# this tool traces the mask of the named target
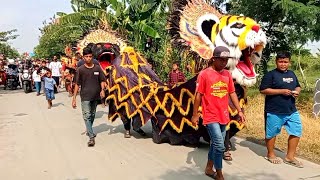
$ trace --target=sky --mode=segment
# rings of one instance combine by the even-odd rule
[[[9,30],[14,29],[18,30],[17,34],[20,35],[17,39],[9,41],[9,44],[15,48],[21,53],[26,52],[30,53],[38,43],[40,32],[38,28],[43,27],[42,23],[44,20],[48,20],[57,12],[63,12],[68,13],[72,12],[70,0],[9,0],[0,0],[2,6],[0,12],[0,32]],[[320,48],[320,42],[314,43],[308,43],[307,48],[311,49],[312,53],[316,53],[318,48]]]
[[[44,26],[42,24],[43,20],[48,20],[53,17],[56,12],[64,12],[68,13],[72,12],[70,0],[0,0],[1,5],[0,16],[0,32],[15,29],[19,30],[16,34],[20,35],[17,39],[9,41],[9,44],[16,48],[20,53],[27,52],[33,52],[34,47],[38,44],[39,37],[40,33],[39,28]]]

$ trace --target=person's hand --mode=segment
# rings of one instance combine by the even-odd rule
[[[74,97],[72,100],[72,106],[75,110],[77,108],[76,103],[76,99]]]
[[[298,97],[299,96],[299,92],[297,91],[291,91],[293,97]]]
[[[191,119],[192,124],[194,125],[198,125],[199,121],[199,115],[193,115]]]
[[[240,110],[238,114],[240,118],[240,120],[243,124],[244,122],[245,124],[246,120],[244,113],[241,111]]]
[[[291,96],[292,95],[291,90],[287,89],[283,89],[281,94],[287,96]]]
[[[105,98],[105,94],[104,90],[101,90],[100,95],[101,98]]]

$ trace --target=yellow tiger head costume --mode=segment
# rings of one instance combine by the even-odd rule
[[[231,72],[234,79],[240,84],[246,86],[253,86],[256,82],[256,73],[253,65],[257,63],[261,60],[262,51],[267,42],[265,34],[257,23],[253,19],[243,16],[223,15],[210,5],[203,0],[178,0],[174,2],[174,11],[171,16],[169,22],[169,31],[173,38],[173,44],[181,48],[182,51],[186,51],[199,57],[205,60],[208,60],[212,58],[215,47],[220,46],[224,46],[229,48],[232,57],[229,61],[227,67]]]

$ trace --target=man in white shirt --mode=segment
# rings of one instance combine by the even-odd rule
[[[55,57],[54,55],[53,60],[49,65],[49,70],[50,68],[52,73],[52,77],[56,82],[57,86],[59,86],[60,79],[61,75],[61,70],[62,66],[61,62],[58,62],[58,59],[56,55]],[[56,94],[57,92],[57,90],[55,86],[54,91]]]

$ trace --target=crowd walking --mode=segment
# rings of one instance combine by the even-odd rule
[[[226,148],[224,143],[226,136],[226,126],[230,120],[228,109],[228,102],[232,101],[241,119],[242,123],[245,123],[246,119],[240,107],[232,76],[229,71],[225,68],[230,57],[230,50],[226,47],[220,46],[215,48],[212,59],[209,62],[209,66],[201,71],[198,76],[197,80],[193,111],[191,122],[195,125],[201,122],[205,126],[210,138],[210,146],[206,166],[204,172],[209,177],[220,180],[224,179],[223,170],[223,161]],[[299,95],[301,90],[298,79],[294,73],[288,69],[290,64],[291,56],[289,52],[279,52],[275,59],[276,68],[265,75],[262,80],[260,87],[260,92],[265,95],[265,141],[267,149],[267,153],[265,159],[273,164],[278,164],[282,162],[300,168],[304,167],[302,163],[295,158],[296,151],[302,132],[302,126],[300,116],[295,105],[296,99]],[[59,85],[64,80],[67,89],[72,96],[72,107],[77,108],[77,96],[80,92],[82,114],[86,130],[86,134],[89,138],[87,145],[91,147],[95,146],[95,139],[96,135],[93,128],[97,106],[106,95],[107,81],[106,76],[98,61],[93,58],[93,53],[91,48],[84,48],[82,57],[78,54],[76,60],[72,60],[73,67],[60,62],[56,56],[54,56],[52,62],[48,64],[47,61],[35,61],[33,68],[32,77],[37,96],[41,95],[41,89],[44,94],[48,104],[48,109],[51,109],[56,95],[59,91]],[[286,156],[283,160],[276,156],[274,151],[277,134],[279,135],[282,127],[285,127],[289,135],[288,144],[288,150]],[[179,69],[179,63],[175,62],[169,75],[168,84],[172,87],[187,80],[184,75]],[[127,119],[124,123],[125,130],[124,134],[126,138],[130,137],[130,126],[132,119]],[[75,68],[75,73],[71,80],[68,68]],[[145,136],[146,134],[141,128],[136,130],[140,135]],[[202,121],[199,121],[200,118],[198,110],[202,106]],[[68,87],[67,83],[74,83],[74,87],[71,91]]]

